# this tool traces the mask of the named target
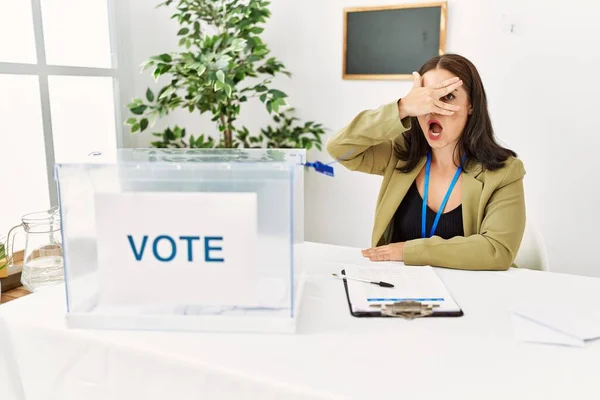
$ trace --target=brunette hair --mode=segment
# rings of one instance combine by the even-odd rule
[[[486,95],[482,81],[476,68],[469,60],[462,56],[453,53],[434,57],[429,60],[420,68],[419,73],[422,77],[427,71],[438,68],[447,70],[463,81],[463,87],[469,98],[473,111],[468,117],[466,125],[457,143],[456,149],[459,153],[459,161],[464,159],[467,166],[470,160],[478,162],[487,170],[495,170],[501,168],[510,156],[517,157],[516,153],[499,145],[495,140],[493,129],[487,106]],[[416,117],[411,117],[411,129],[403,134],[405,141],[405,147],[397,143],[395,147],[395,152],[398,158],[406,163],[398,169],[404,173],[412,171],[418,164],[422,157],[430,151],[430,147],[424,135]]]

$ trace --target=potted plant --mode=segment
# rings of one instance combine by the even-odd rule
[[[311,121],[302,125],[292,126],[299,120],[288,115],[279,116],[280,110],[287,106],[285,93],[271,86],[273,78],[281,74],[291,76],[282,63],[274,57],[269,56],[270,50],[260,37],[263,30],[262,24],[270,17],[269,2],[264,0],[167,0],[158,6],[175,7],[172,16],[179,24],[179,51],[153,56],[142,65],[142,71],[150,69],[155,80],[166,78],[167,82],[155,93],[148,87],[144,99],[136,98],[127,106],[132,114],[126,122],[131,128],[132,133],[143,132],[152,127],[157,120],[177,109],[186,109],[191,113],[210,113],[221,135],[216,140],[202,132],[189,134],[185,128],[174,126],[152,134],[158,139],[152,142],[152,146],[160,148],[211,148],[262,147],[321,148],[321,137],[325,132],[321,125]],[[280,126],[263,128],[258,135],[252,135],[247,128],[239,124],[238,119],[242,105],[252,98],[258,98]]]

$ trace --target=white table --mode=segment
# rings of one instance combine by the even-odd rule
[[[543,288],[564,282],[564,295],[576,294],[580,286],[600,285],[598,279],[514,269],[506,272],[474,272],[436,269],[465,312],[462,318],[432,318],[416,320],[354,318],[349,313],[342,283],[329,275],[334,269],[330,261],[364,262],[357,249],[306,243],[304,255],[310,273],[301,307],[298,333],[294,335],[194,333],[68,330],[64,324],[64,288],[58,287],[17,300],[0,307],[0,329],[4,320],[10,331],[22,384],[27,400],[166,399],[313,399],[317,398],[422,399],[600,399],[600,343],[592,342],[582,349],[516,342],[513,338],[509,309],[512,299],[522,287]]]

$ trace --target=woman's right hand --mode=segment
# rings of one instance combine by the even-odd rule
[[[456,105],[447,104],[439,100],[461,86],[463,82],[457,77],[446,80],[434,87],[422,87],[421,77],[417,71],[413,73],[414,79],[413,86],[410,92],[399,101],[399,108],[400,118],[411,117],[415,117],[432,113],[443,115],[453,115],[455,111],[459,111],[460,107]]]

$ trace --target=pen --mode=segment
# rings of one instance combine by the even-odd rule
[[[364,279],[354,277],[350,277],[350,276],[333,273],[332,275],[339,278],[346,279],[350,279],[358,281],[360,281],[377,285],[382,287],[386,287],[393,288],[394,286],[393,284],[381,281],[371,281]]]

